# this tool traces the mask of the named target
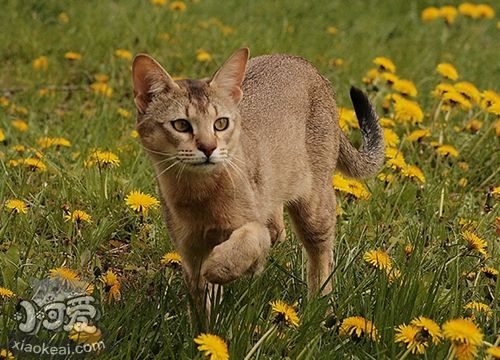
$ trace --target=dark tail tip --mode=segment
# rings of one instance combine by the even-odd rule
[[[368,126],[376,120],[376,115],[374,114],[374,110],[368,98],[364,92],[358,88],[352,86],[350,90],[350,95],[357,118],[360,125],[361,129],[364,129],[368,124]]]

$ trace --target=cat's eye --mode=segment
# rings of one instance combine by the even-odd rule
[[[192,128],[189,122],[185,119],[176,119],[178,120],[171,121],[172,126],[176,131],[183,132],[191,132],[192,130]]]
[[[214,124],[214,129],[217,131],[222,131],[227,129],[229,125],[229,119],[226,117],[221,117],[216,120]]]

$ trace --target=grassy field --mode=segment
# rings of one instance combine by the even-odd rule
[[[427,6],[461,5],[457,2],[431,1],[262,1],[150,1],[5,1],[0,12],[0,59],[0,167],[0,341],[0,359],[9,358],[5,350],[8,334],[18,326],[13,317],[19,300],[31,298],[30,279],[46,279],[51,269],[66,268],[93,285],[92,295],[101,301],[102,318],[96,323],[107,349],[97,357],[107,359],[203,359],[193,339],[203,332],[218,335],[227,343],[230,359],[242,359],[254,348],[254,359],[310,359],[493,358],[491,346],[499,346],[499,221],[500,51],[499,15],[474,19],[461,13],[449,24],[442,18],[423,22],[421,12]],[[388,158],[381,175],[359,184],[336,176],[339,203],[333,294],[323,299],[307,299],[302,248],[292,233],[273,249],[264,272],[259,277],[242,279],[227,287],[207,330],[190,324],[188,297],[179,267],[162,257],[173,249],[157,208],[139,214],[126,204],[127,195],[136,190],[156,196],[153,169],[133,132],[135,119],[130,71],[132,55],[144,51],[157,58],[174,77],[209,77],[234,50],[247,45],[253,56],[270,53],[292,53],[309,59],[332,83],[342,110],[342,125],[354,142],[360,142],[347,93],[351,84],[369,90],[385,127]],[[278,300],[294,305],[300,325],[287,327],[271,309],[270,302]],[[421,315],[444,327],[435,331],[418,325],[400,328]],[[440,63],[453,63],[459,79],[446,79],[435,70]],[[469,85],[453,85],[464,80],[477,86],[480,98]],[[67,331],[55,334],[55,338],[67,340]],[[350,316],[364,317],[349,327]],[[472,323],[448,322],[467,317]],[[459,90],[471,99],[453,97]],[[413,343],[395,342],[397,335]],[[110,155],[95,150],[113,152],[119,163]],[[397,68],[391,73],[390,58]],[[490,1],[498,15],[500,8]],[[64,277],[72,273],[59,269]]]

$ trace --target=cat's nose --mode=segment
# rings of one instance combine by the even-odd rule
[[[200,144],[197,146],[198,150],[199,150],[203,152],[207,158],[209,158],[216,148],[218,146],[214,145],[210,145]]]

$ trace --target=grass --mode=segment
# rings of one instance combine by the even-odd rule
[[[471,113],[453,109],[447,122],[445,110],[434,116],[438,100],[429,93],[441,80],[435,69],[440,62],[452,62],[463,80],[471,81],[481,90],[498,90],[500,75],[497,18],[473,20],[460,15],[450,27],[441,20],[425,23],[419,18],[423,7],[446,5],[444,1],[314,1],[224,1],[207,0],[186,2],[186,11],[175,11],[143,1],[101,1],[67,2],[6,1],[0,14],[0,55],[3,66],[0,75],[0,90],[4,98],[0,113],[0,127],[6,138],[0,144],[0,162],[4,175],[0,180],[0,286],[11,289],[17,297],[0,299],[0,344],[5,345],[8,333],[15,329],[15,299],[30,299],[29,279],[46,277],[49,269],[65,266],[95,284],[94,296],[102,301],[100,326],[107,349],[99,359],[184,359],[203,358],[192,340],[203,330],[190,324],[188,312],[189,298],[179,270],[163,266],[159,259],[172,248],[158,210],[143,218],[125,205],[125,195],[136,189],[155,195],[155,182],[151,165],[137,140],[131,136],[135,119],[117,114],[119,107],[134,113],[129,60],[115,56],[115,49],[150,53],[158,59],[173,76],[208,77],[238,47],[249,46],[253,55],[282,52],[305,56],[333,83],[339,105],[350,109],[347,93],[350,85],[363,86],[361,80],[377,55],[391,58],[397,66],[397,75],[414,82],[418,90],[417,100],[425,115],[422,125],[397,123],[393,129],[401,139],[398,145],[408,164],[416,164],[427,178],[424,184],[385,167],[382,172],[396,177],[389,185],[375,177],[364,182],[371,195],[366,201],[341,192],[337,194],[344,214],[338,216],[333,294],[323,299],[307,299],[302,248],[290,231],[288,241],[275,247],[261,276],[242,279],[226,287],[223,301],[215,307],[208,331],[225,339],[232,359],[242,359],[272,325],[269,302],[277,299],[296,304],[301,323],[297,329],[287,329],[263,342],[253,357],[261,359],[394,359],[403,357],[407,348],[394,342],[395,327],[422,315],[441,323],[468,315],[463,306],[473,300],[490,305],[492,317],[477,316],[475,322],[489,344],[499,343],[498,281],[480,272],[484,265],[498,269],[498,199],[491,190],[499,184],[497,118],[475,106]],[[339,335],[339,325],[344,318],[359,315],[374,322],[381,340],[355,339]],[[392,283],[384,272],[369,267],[362,254],[375,248],[387,251],[402,277]],[[16,144],[40,149],[47,171],[31,171],[24,166],[11,166],[10,160],[29,157],[30,151],[19,153],[11,148]],[[84,165],[93,148],[109,149],[120,158],[120,166],[103,169]],[[109,296],[99,277],[110,269],[120,276],[121,300],[106,301]],[[489,259],[468,248],[462,234],[467,228],[488,243]],[[81,209],[91,215],[92,223],[75,224],[64,220],[63,204],[72,210]],[[44,136],[69,138],[72,147],[41,149],[36,140]],[[444,359],[451,355],[449,340],[428,347],[425,358]],[[107,74],[111,97],[89,90],[96,73]],[[454,145],[459,157],[439,156],[429,142],[441,139],[441,143]],[[6,199],[23,199],[29,206],[26,214],[15,214],[4,207]],[[423,127],[431,129],[431,137],[419,143],[405,140],[411,131]],[[475,113],[483,125],[475,134],[461,129]],[[381,114],[383,96],[391,90],[379,84],[379,92],[370,92]],[[49,58],[47,70],[35,70],[31,62],[40,55]],[[18,117],[30,125],[26,132],[18,131],[10,122]],[[213,58],[208,62],[197,61],[197,49],[205,49]],[[70,50],[82,54],[81,60],[69,61],[63,55]],[[354,141],[359,138],[358,130],[348,129]],[[343,65],[331,66],[334,58],[343,59]],[[338,29],[335,35],[325,31],[331,25]],[[60,20],[61,11],[68,15],[69,22]],[[414,247],[410,255],[404,251],[408,243]],[[479,357],[484,355],[486,344],[479,349]],[[468,281],[464,274],[475,273]],[[39,95],[45,87],[49,94]],[[327,308],[332,314],[324,319]]]

